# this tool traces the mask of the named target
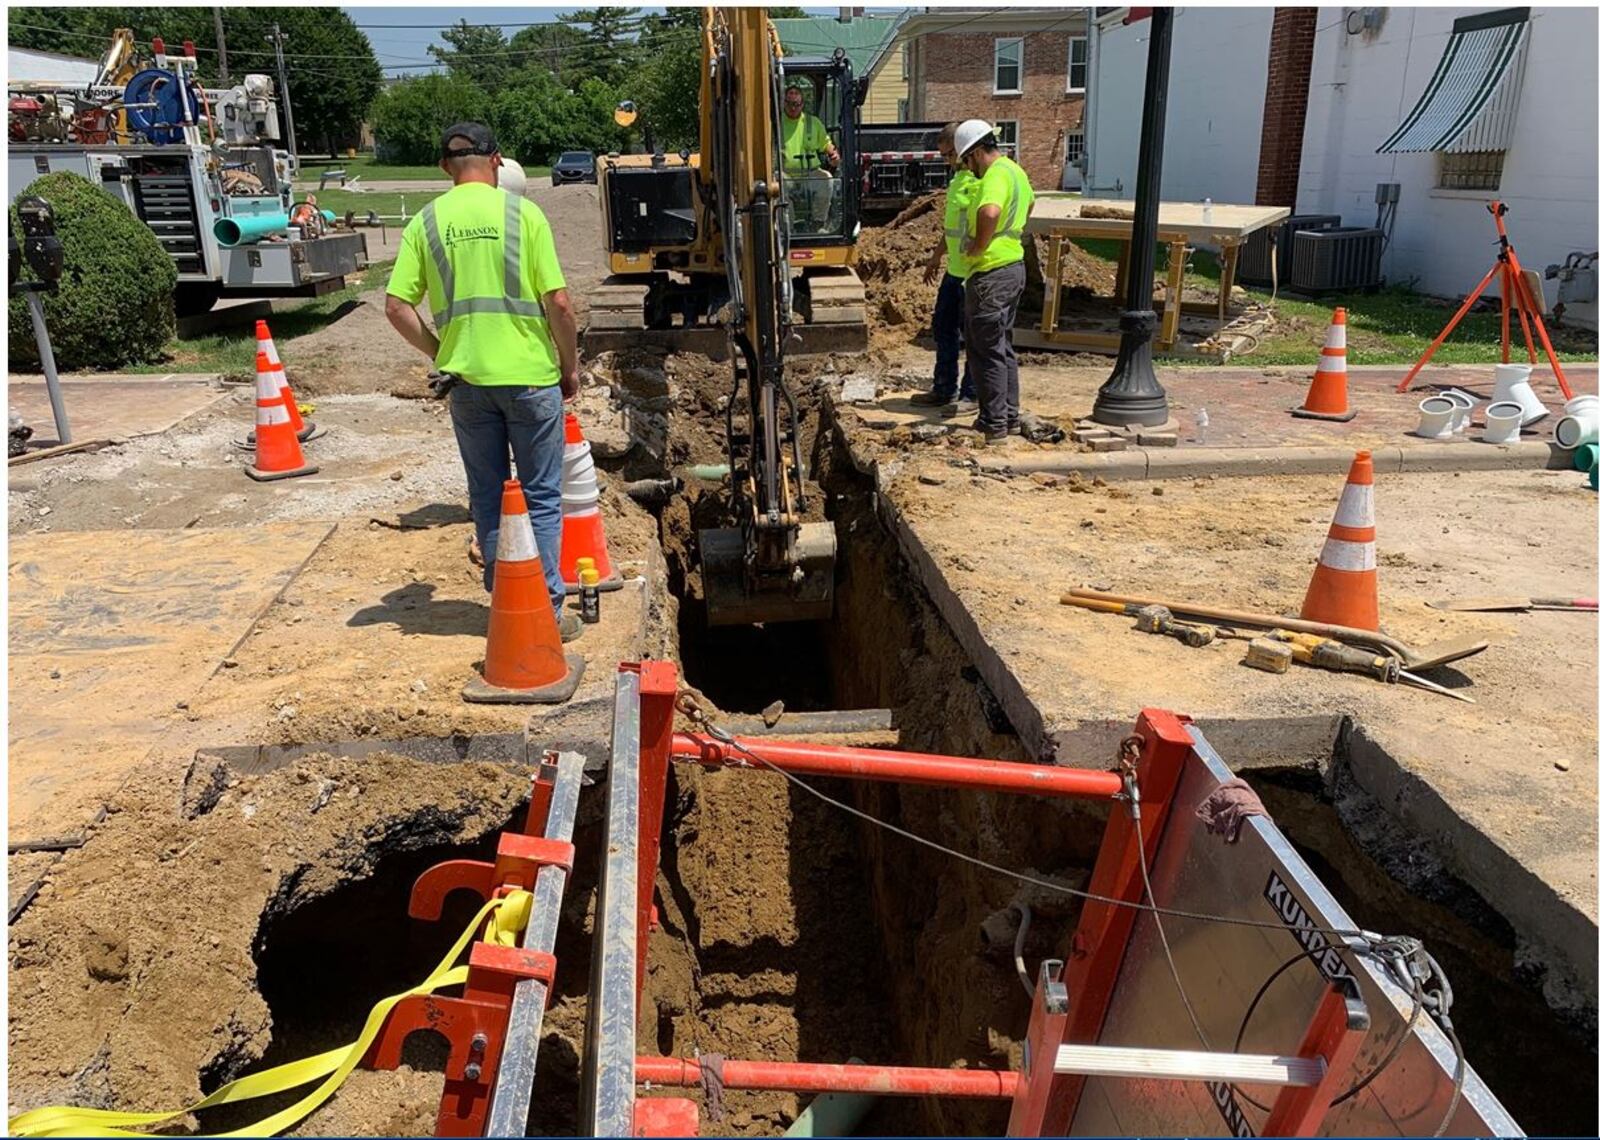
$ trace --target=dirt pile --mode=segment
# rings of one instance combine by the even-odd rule
[[[269,924],[355,880],[372,877],[381,858],[431,847],[472,842],[507,825],[528,790],[527,776],[488,764],[427,764],[379,754],[361,761],[314,757],[262,776],[242,777],[223,767],[197,764],[185,777],[174,772],[130,783],[89,845],[64,857],[39,899],[11,929],[9,1067],[11,1112],[53,1103],[133,1110],[173,1109],[198,1099],[203,1089],[245,1073],[265,1052],[275,1029],[257,985],[256,942]],[[434,963],[419,962],[419,977]]]

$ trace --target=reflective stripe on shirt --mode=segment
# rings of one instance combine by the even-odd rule
[[[504,253],[503,296],[458,299],[455,295],[455,274],[445,250],[438,226],[433,201],[419,211],[429,251],[440,278],[445,301],[443,308],[433,314],[436,327],[440,332],[456,317],[479,314],[497,314],[543,319],[545,314],[540,301],[522,299],[521,228],[521,199],[507,192],[505,198],[503,249]]]

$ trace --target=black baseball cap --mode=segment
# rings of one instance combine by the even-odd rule
[[[464,155],[488,156],[500,152],[492,130],[486,125],[473,122],[462,122],[451,126],[444,131],[441,140],[441,151],[446,158]],[[452,147],[451,143],[458,139],[467,141],[470,145],[465,147],[458,145]]]

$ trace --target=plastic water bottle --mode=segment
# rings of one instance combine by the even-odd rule
[[[1202,407],[1198,412],[1195,418],[1196,435],[1197,441],[1200,445],[1204,445],[1206,441],[1209,418],[1206,409]]]
[[[1206,197],[1203,201],[1202,218],[1202,222],[1207,225],[1211,224],[1213,219],[1212,204],[1212,198]]]

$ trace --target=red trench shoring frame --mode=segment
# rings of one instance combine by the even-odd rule
[[[401,1062],[405,1039],[416,1031],[433,1030],[449,1041],[444,1088],[433,1134],[442,1138],[483,1136],[504,1045],[513,995],[518,981],[536,979],[553,989],[556,959],[548,953],[478,941],[470,946],[467,980],[459,997],[409,994],[396,1004],[360,1064],[366,1069],[395,1069]],[[505,896],[514,890],[533,891],[539,867],[549,865],[571,871],[575,851],[572,843],[544,838],[554,788],[555,768],[552,764],[535,776],[524,831],[505,831],[499,839],[495,863],[456,859],[435,864],[417,878],[410,895],[408,914],[415,919],[438,922],[446,896],[458,889],[470,891],[482,901]]]
[[[1123,798],[1124,779],[1116,772],[736,737],[737,748],[706,734],[672,732],[679,677],[672,662],[650,661],[619,666],[640,676],[640,833],[637,903],[636,997],[642,995],[669,766],[674,760],[712,766],[758,767],[742,750],[787,773],[1110,801]],[[910,1096],[980,1097],[1012,1101],[1008,1135],[1063,1135],[1070,1127],[1086,1077],[1056,1074],[1054,1064],[1039,1065],[1039,1074],[866,1065],[840,1065],[726,1060],[721,1073],[724,1088],[781,1090],[799,1093],[854,1092]],[[1177,784],[1194,746],[1185,718],[1163,710],[1145,709],[1135,722],[1140,748],[1131,770],[1141,798],[1137,825],[1128,811],[1112,811],[1088,889],[1093,894],[1132,903],[1144,901],[1138,847],[1142,843],[1148,864],[1154,864]],[[1053,1012],[1046,1000],[1047,986],[1037,985],[1026,1057],[1054,1058],[1061,1043],[1097,1043],[1115,988],[1137,912],[1128,906],[1087,899],[1069,947],[1064,973],[1070,1004],[1065,1012]],[[1314,1135],[1330,1107],[1336,1081],[1348,1075],[1365,1026],[1351,1014],[1350,993],[1330,986],[1312,1019],[1297,1055],[1324,1059],[1324,1077],[1314,1086],[1281,1089],[1262,1135]],[[689,1099],[650,1097],[635,1100],[635,1136],[689,1135],[698,1133],[698,1106]],[[636,1084],[699,1087],[701,1069],[692,1059],[639,1056],[635,1064]]]

